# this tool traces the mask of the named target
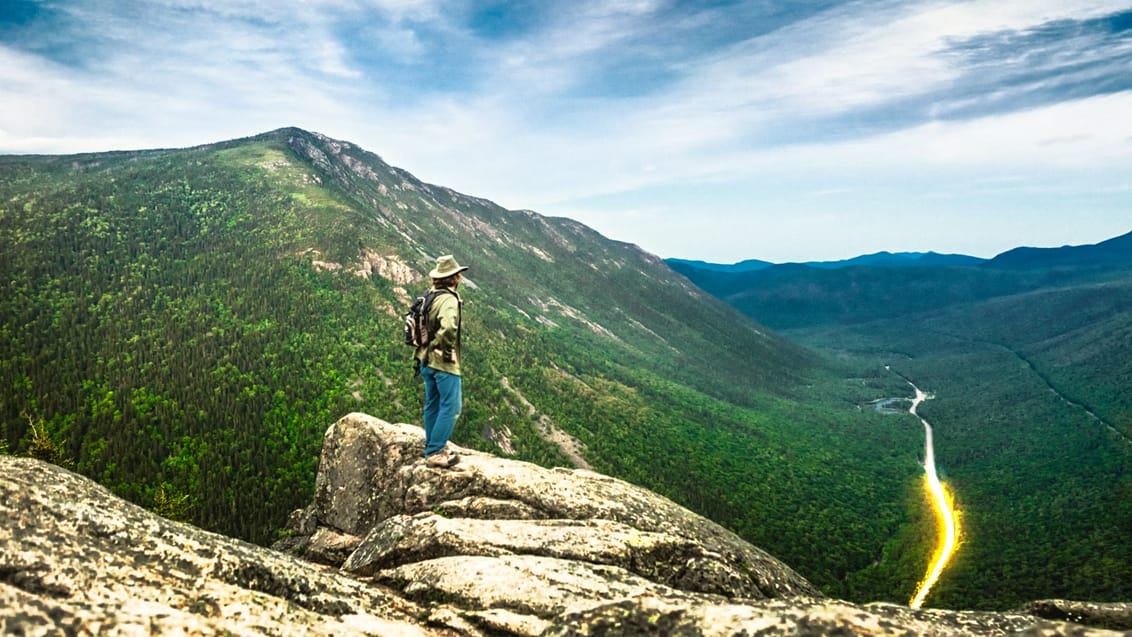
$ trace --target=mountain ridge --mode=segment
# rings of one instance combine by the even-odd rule
[[[1074,245],[1066,245],[1055,248],[1018,247],[1002,253],[991,259],[988,265],[999,267],[1050,267],[1056,265],[1079,265],[1094,264],[1099,262],[1109,264],[1127,264],[1132,261],[1132,231],[1094,244]]]
[[[1127,261],[1132,250],[1132,231],[1091,244],[1066,244],[1059,247],[1037,247],[1019,246],[1000,253],[990,258],[984,258],[955,253],[921,252],[900,252],[880,251],[839,260],[792,262],[778,263],[751,258],[730,264],[716,263],[703,260],[676,258],[665,258],[666,263],[686,269],[736,273],[755,271],[773,267],[792,266],[805,266],[824,269],[838,269],[846,267],[863,266],[880,267],[966,265],[985,265],[995,267],[1019,267],[1025,265],[1032,267],[1046,267],[1056,264],[1079,264],[1100,260],[1116,262]]]
[[[859,323],[891,315],[933,311],[953,304],[975,302],[1001,296],[1115,276],[1132,270],[1132,232],[1095,244],[1054,248],[1016,248],[984,261],[960,255],[945,255],[925,261],[905,260],[883,252],[825,264],[778,264],[755,270],[734,271],[709,265],[700,267],[693,262],[671,261],[669,265],[709,293],[728,302],[753,319],[775,329],[788,329],[832,323]]]
[[[916,267],[938,265],[974,265],[987,261],[987,259],[960,254],[943,254],[932,251],[926,252],[898,252],[881,251],[841,260],[827,261],[787,262],[777,263],[755,259],[747,259],[731,264],[710,263],[706,261],[675,258],[666,258],[665,262],[676,269],[687,268],[718,272],[740,273],[761,270],[773,267],[802,266],[825,269],[836,269],[858,266]]]
[[[1100,582],[1083,574],[1097,569],[1096,558],[1132,566],[1132,547],[1122,537],[1132,518],[1132,401],[1127,382],[1132,374],[1132,238],[1128,234],[1091,245],[1012,250],[977,266],[912,268],[858,267],[824,271],[795,264],[741,274],[688,270],[688,278],[753,318],[805,344],[861,366],[882,362],[935,395],[917,409],[934,427],[936,452],[962,515],[964,533],[975,540],[963,541],[949,578],[934,591],[943,605],[989,592],[974,573],[995,573],[995,590],[1017,589],[1025,579],[1053,587],[1077,577]],[[1122,599],[1130,593],[1105,583],[1089,596]],[[1081,551],[1081,534],[1090,534],[1092,549]],[[1132,581],[1132,571],[1127,571],[1106,581]]]
[[[41,435],[73,459],[77,469],[136,504],[184,496],[195,524],[234,537],[266,543],[311,487],[325,423],[368,406],[407,423],[419,418],[419,392],[405,348],[396,340],[398,318],[439,254],[451,253],[470,268],[466,282],[465,409],[453,437],[457,444],[550,466],[570,466],[575,452],[598,471],[650,488],[791,559],[830,591],[876,561],[876,549],[895,536],[917,542],[906,522],[905,484],[916,471],[914,433],[855,404],[890,391],[885,379],[847,388],[829,361],[751,321],[670,270],[659,257],[605,237],[576,221],[505,209],[489,201],[425,183],[353,144],[290,128],[232,141],[181,149],[51,157],[0,157],[0,273],[15,286],[0,302],[0,378],[13,389],[0,403],[2,433],[12,451],[25,453]],[[861,596],[900,598],[917,577],[919,551],[911,551],[881,577]],[[879,444],[891,449],[871,463],[858,462]],[[830,499],[868,504],[830,509]],[[824,549],[811,549],[813,537],[828,538]],[[814,381],[839,389],[815,394]]]
[[[633,244],[612,241],[576,221],[517,210],[422,181],[350,143],[293,128],[195,148],[57,157],[0,157],[0,275],[12,285],[0,301],[0,383],[0,434],[16,454],[54,444],[79,470],[134,503],[184,501],[195,525],[265,545],[312,489],[326,423],[358,410],[379,412],[394,421],[413,422],[419,417],[419,388],[398,335],[400,315],[439,254],[452,253],[470,269],[466,281],[465,409],[452,439],[463,447],[547,466],[571,467],[578,456],[596,471],[636,484],[690,508],[780,557],[826,593],[860,601],[905,601],[930,555],[931,529],[917,490],[922,431],[910,416],[880,414],[873,402],[907,394],[905,382],[885,368],[886,363],[942,396],[924,408],[950,414],[958,401],[943,392],[953,380],[919,359],[890,353],[917,350],[919,340],[898,332],[866,358],[848,350],[856,336],[839,333],[831,350],[804,345],[744,316]],[[1109,539],[1118,515],[1092,522],[1085,513],[1071,520],[1094,531],[1077,539],[1051,533],[1038,539],[1059,565],[1086,563],[1096,579],[1041,571],[1047,560],[985,538],[971,549],[974,566],[942,580],[938,598],[955,607],[1009,608],[1038,597],[1119,595],[1127,561]],[[784,268],[843,281],[877,270],[913,283],[926,272],[970,272],[975,268]],[[1024,282],[1073,281],[1064,274],[994,269],[977,282],[989,293]],[[1012,537],[1026,532],[1016,518],[994,517],[994,488],[972,484],[983,506],[969,520],[979,528],[1008,528]],[[1092,510],[1120,512],[1120,480],[1101,493],[1087,473],[1073,477]],[[1080,447],[1107,443],[1054,429],[1041,433]],[[983,458],[943,436],[939,442],[969,466]],[[966,436],[1005,431],[958,422]],[[1024,439],[986,443],[1026,450]],[[1028,467],[1052,466],[1024,455]],[[1034,383],[1035,395],[1049,395],[1048,387]],[[1119,472],[1119,457],[1102,458]]]

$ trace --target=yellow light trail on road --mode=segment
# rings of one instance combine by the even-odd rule
[[[913,608],[920,608],[928,594],[939,578],[957,548],[959,541],[959,511],[954,508],[954,499],[944,484],[938,480],[933,467],[924,478],[925,490],[932,503],[941,533],[926,574],[908,605]]]
[[[936,515],[940,530],[940,536],[926,574],[908,605],[913,608],[920,608],[924,600],[939,578],[958,546],[960,533],[959,512],[955,509],[953,497],[938,477],[935,464],[933,433],[931,425],[921,417],[920,419],[925,428],[925,482],[926,490]],[[919,417],[916,411],[919,404],[929,397],[911,382],[916,395],[909,413]]]

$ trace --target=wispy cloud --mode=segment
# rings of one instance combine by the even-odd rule
[[[971,179],[1008,176],[1063,188],[1063,198],[1109,192],[1102,210],[1128,209],[1127,183],[1113,165],[1130,165],[1128,111],[1132,103],[1132,3],[1102,0],[825,0],[803,3],[751,1],[724,3],[624,0],[499,3],[476,0],[310,0],[303,2],[196,0],[10,0],[0,17],[0,152],[61,152],[197,144],[295,124],[359,143],[425,178],[514,206],[576,216],[602,230],[658,251],[694,256],[715,229],[775,208],[799,216],[797,223],[774,219],[781,228],[833,228],[839,215],[863,224],[862,205],[893,212],[923,194],[925,182],[961,206]],[[690,220],[718,215],[701,233],[687,232],[676,201]],[[686,242],[684,251],[664,237],[676,235]],[[1004,210],[1025,208],[1020,195]]]

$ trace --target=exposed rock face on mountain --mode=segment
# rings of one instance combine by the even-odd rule
[[[466,450],[454,469],[434,469],[422,463],[421,429],[351,413],[327,430],[313,503],[291,516],[288,536],[270,550],[168,521],[119,499],[87,479],[39,461],[0,456],[0,634],[537,635],[848,635],[1103,635],[1132,628],[1132,605],[1044,601],[1011,613],[916,610],[884,604],[862,606],[825,598],[792,569],[717,525],[643,489],[589,471],[551,470]]]

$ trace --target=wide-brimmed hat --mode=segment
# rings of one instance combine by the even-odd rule
[[[447,278],[468,269],[467,267],[460,266],[456,261],[452,255],[445,255],[438,258],[436,266],[428,275],[433,279],[442,279]]]

